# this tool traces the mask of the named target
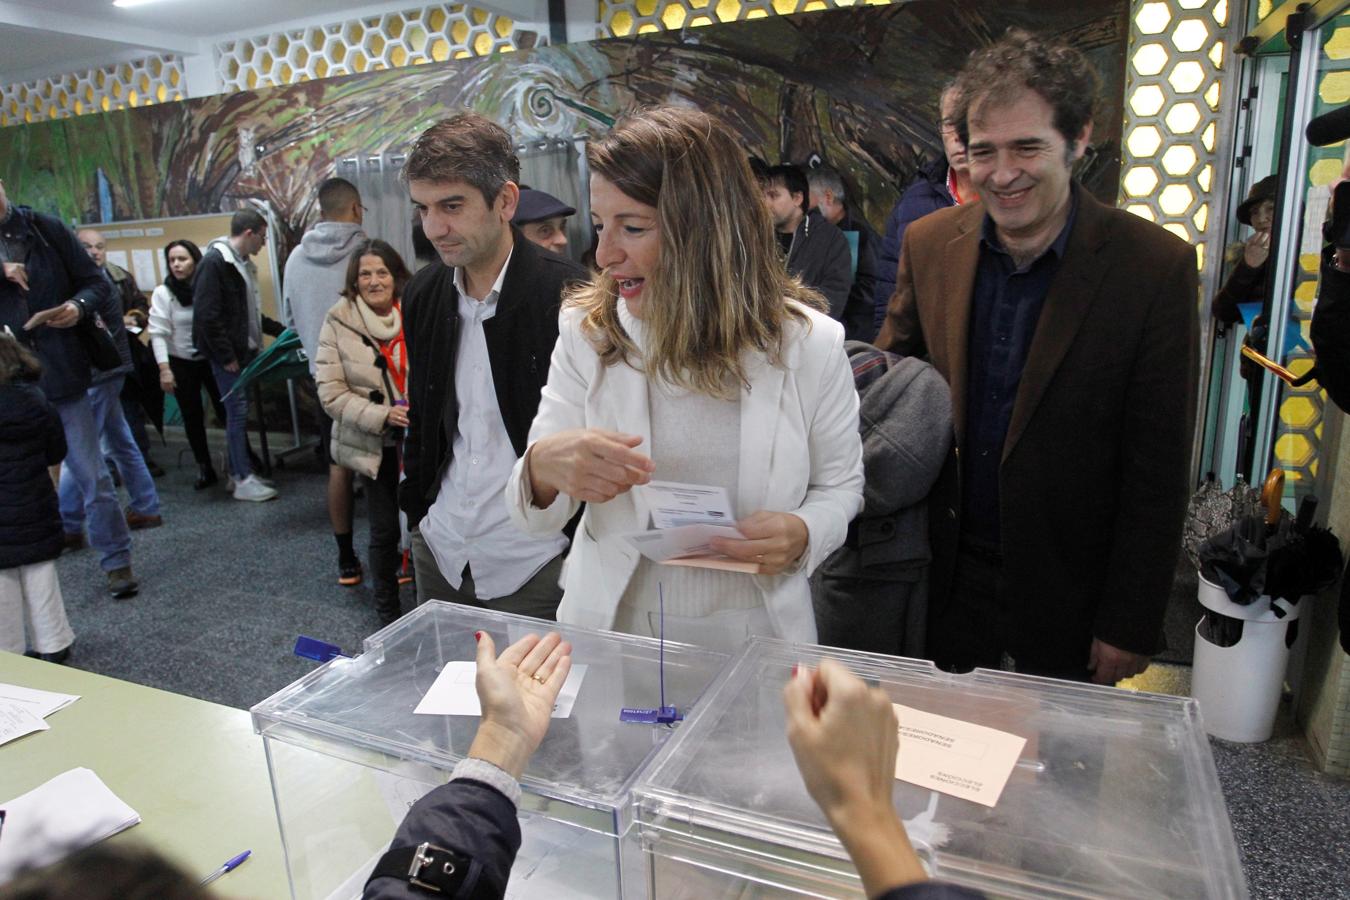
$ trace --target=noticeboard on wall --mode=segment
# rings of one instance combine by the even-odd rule
[[[171,240],[189,239],[205,252],[210,241],[229,234],[232,212],[167,218],[78,225],[76,229],[92,229],[101,233],[105,241],[108,260],[132,274],[141,290],[148,296],[156,285],[163,283],[167,275],[164,248]],[[279,320],[279,293],[272,241],[274,229],[269,227],[267,243],[253,259],[258,271],[258,287],[263,314]]]

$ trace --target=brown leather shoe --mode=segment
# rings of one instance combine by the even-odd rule
[[[161,515],[145,515],[137,513],[132,510],[128,509],[125,513],[126,522],[129,528],[133,530],[146,529],[159,527],[164,523]]]
[[[134,579],[130,567],[124,567],[107,572],[108,590],[115,599],[124,599],[134,596],[138,591],[138,582]]]

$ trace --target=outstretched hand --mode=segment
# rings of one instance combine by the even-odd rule
[[[476,688],[482,710],[482,719],[468,755],[493,763],[516,779],[520,778],[528,761],[546,734],[556,699],[571,668],[571,645],[554,632],[541,639],[536,635],[528,635],[510,646],[498,658],[492,636],[486,632],[478,632]]]

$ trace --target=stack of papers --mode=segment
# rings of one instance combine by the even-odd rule
[[[719,486],[653,481],[640,488],[651,508],[652,530],[624,535],[625,539],[644,556],[657,563],[723,569],[753,573],[760,571],[757,564],[731,559],[714,552],[708,543],[713,537],[722,537],[743,540],[744,536],[736,527],[727,491]]]
[[[6,812],[3,838],[0,842],[0,883],[7,881],[24,869],[46,865],[140,822],[139,814],[118,798],[89,768],[77,768],[63,773],[30,792],[0,805]]]
[[[48,716],[77,700],[79,696],[38,690],[10,684],[0,684],[0,746],[14,739],[51,727],[43,720]]]

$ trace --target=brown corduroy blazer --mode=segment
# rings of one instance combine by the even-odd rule
[[[1049,289],[1018,390],[999,468],[1003,590],[1017,621],[1007,649],[1017,659],[1048,670],[1084,667],[1092,637],[1134,653],[1155,653],[1179,551],[1188,496],[1198,357],[1198,290],[1195,249],[1161,227],[1104,205],[1077,185],[1078,208],[1064,256]],[[929,357],[951,386],[955,438],[951,457],[930,501],[930,529],[934,552],[932,605],[939,615],[951,583],[960,528],[959,455],[964,447],[970,310],[985,210],[975,204],[938,211],[913,223],[905,234],[897,283],[877,345],[882,350]]]

